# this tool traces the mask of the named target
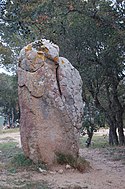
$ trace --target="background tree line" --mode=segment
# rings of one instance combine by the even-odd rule
[[[7,75],[3,73],[4,74],[0,74],[0,108],[1,106],[0,112],[4,117],[4,124],[8,125],[8,127],[14,127],[16,123],[16,122],[19,118],[19,110],[18,103],[17,86],[17,77],[16,75],[12,76]]]
[[[125,141],[123,127],[125,104],[125,83],[124,79],[125,75],[125,1],[118,0],[114,1],[108,0],[64,0],[65,1],[57,0],[17,0],[5,1],[1,0],[1,17],[0,21],[1,27],[0,26],[1,41],[0,48],[2,52],[1,55],[1,63],[8,65],[15,65],[15,58],[23,46],[32,41],[37,39],[44,38],[44,37],[59,45],[61,55],[66,57],[79,71],[83,80],[83,99],[85,103],[85,114],[83,120],[83,127],[86,127],[89,135],[90,142],[96,125],[103,125],[104,119],[110,130],[109,135],[109,143],[112,145],[124,145]],[[116,132],[118,128],[118,133]]]

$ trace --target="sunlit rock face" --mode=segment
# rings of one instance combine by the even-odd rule
[[[57,153],[68,154],[78,157],[78,152],[79,150],[76,132],[82,125],[83,104],[82,97],[82,81],[78,71],[74,68],[68,60],[62,57],[59,57],[59,47],[48,40],[42,39],[42,40],[33,42],[25,47],[21,50],[19,58],[18,73],[18,88],[20,111],[21,116],[20,121],[21,140],[23,149],[26,156],[33,160],[35,162],[41,161],[46,163],[50,165],[56,162],[56,157]]]

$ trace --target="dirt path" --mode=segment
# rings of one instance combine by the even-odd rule
[[[63,169],[63,173],[56,172],[47,172],[46,174],[35,172],[31,172],[33,171],[27,172],[26,170],[23,172],[19,172],[15,174],[6,174],[6,170],[5,172],[4,170],[0,176],[0,186],[2,182],[6,187],[12,179],[16,181],[18,179],[21,183],[27,179],[31,179],[29,180],[33,182],[47,181],[51,187],[51,188],[56,189],[81,189],[79,188],[86,189],[125,189],[125,165],[123,165],[121,161],[109,161],[105,154],[101,150],[95,149],[86,149],[86,148],[80,150],[80,154],[86,158],[90,163],[93,169],[86,173],[82,174],[75,170],[69,170]],[[1,134],[0,137],[0,141],[4,141],[5,140],[3,139],[8,137],[18,142],[20,141],[19,138],[19,133],[12,133],[10,134]],[[57,169],[60,170],[59,166]]]

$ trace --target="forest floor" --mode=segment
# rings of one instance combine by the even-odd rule
[[[80,138],[81,144],[80,155],[84,157],[89,161],[92,168],[88,171],[84,173],[80,173],[79,171],[72,169],[65,169],[65,167],[56,167],[54,171],[49,171],[41,172],[40,168],[33,169],[32,167],[24,166],[16,167],[12,162],[13,157],[18,154],[22,153],[20,141],[19,131],[12,130],[14,131],[5,131],[0,133],[0,189],[19,189],[17,188],[24,189],[125,189],[125,147],[109,147],[107,143],[107,135],[105,130],[99,132],[94,136],[92,146],[91,148],[85,148],[85,138],[83,137]]]

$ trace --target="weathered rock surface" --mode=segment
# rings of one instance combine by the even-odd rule
[[[21,116],[20,120],[21,132],[21,139],[22,145],[25,155],[31,159],[35,162],[42,161],[50,165],[56,162],[56,153],[70,154],[77,158],[79,152],[77,137],[75,133],[77,129],[81,127],[82,123],[83,106],[82,97],[82,83],[81,78],[78,71],[74,68],[68,60],[59,56],[59,50],[58,46],[54,44],[47,40],[43,39],[44,40],[37,41],[28,45],[21,50],[19,58],[18,73],[18,80],[19,90],[18,88],[20,110]]]

